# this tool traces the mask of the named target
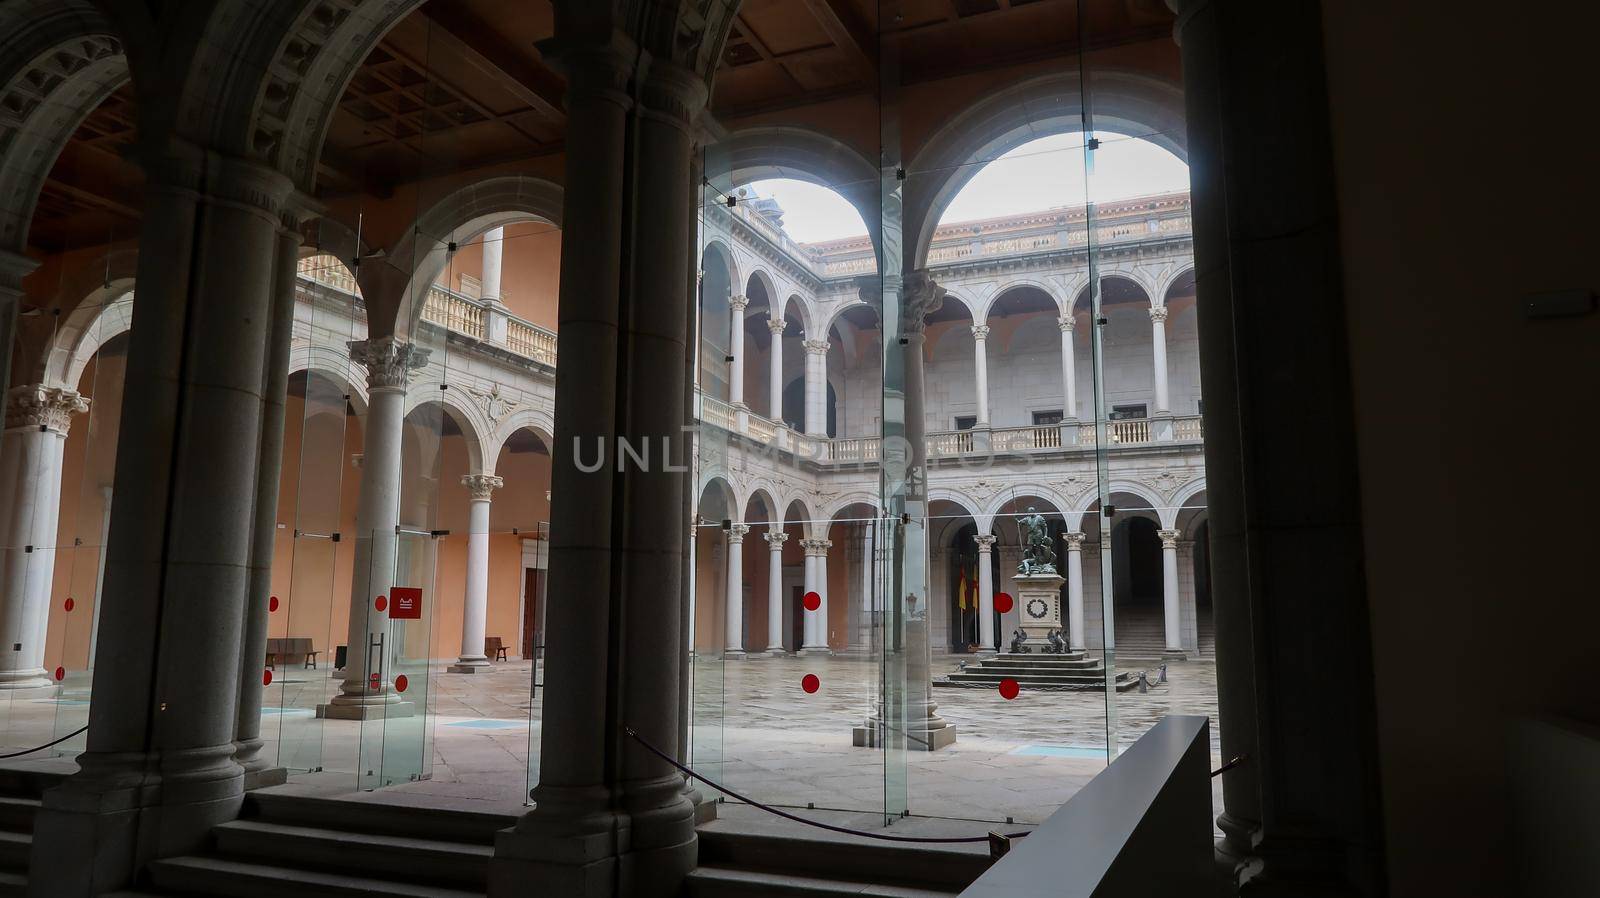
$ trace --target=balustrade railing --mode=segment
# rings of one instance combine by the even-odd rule
[[[485,308],[478,303],[434,285],[427,293],[422,316],[423,320],[442,326],[450,330],[481,340],[484,334]]]
[[[1198,417],[1177,418],[1174,422],[1174,439],[1182,441],[1196,441],[1203,440],[1203,429],[1202,418]]]
[[[507,321],[506,348],[516,353],[553,367],[556,363],[557,338],[554,333],[513,317]]]

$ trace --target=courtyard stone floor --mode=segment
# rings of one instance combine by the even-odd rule
[[[1115,743],[1124,748],[1166,714],[1195,714],[1212,719],[1213,767],[1218,765],[1214,663],[1210,659],[1169,663],[1168,683],[1141,693],[1023,691],[1009,702],[992,689],[936,688],[930,692],[941,716],[956,728],[956,743],[937,751],[886,751],[852,746],[851,728],[866,718],[878,689],[878,663],[834,657],[733,660],[695,659],[691,767],[753,800],[782,806],[875,814],[887,809],[919,816],[1021,824],[1041,822],[1107,764],[1107,702],[1115,702]],[[285,670],[267,694],[272,706],[262,716],[266,751],[292,770],[293,790],[338,795],[393,782],[370,799],[515,812],[536,780],[543,684],[529,699],[530,662],[510,662],[473,675],[447,674],[440,663],[413,672],[426,678],[430,714],[361,722],[317,719],[313,709],[339,688],[329,671]],[[0,721],[8,747],[31,747],[69,732],[87,719],[87,682],[72,688],[20,691],[0,699]],[[934,675],[953,671],[961,656],[934,658]],[[808,673],[819,678],[816,692],[806,693],[801,682]],[[67,755],[81,749],[82,736],[58,746]],[[1124,670],[1154,669],[1155,662],[1123,663]],[[1213,780],[1215,803],[1220,809],[1220,780]]]

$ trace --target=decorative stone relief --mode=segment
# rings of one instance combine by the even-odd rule
[[[368,373],[368,384],[370,389],[402,389],[408,384],[411,374],[425,366],[431,351],[397,339],[391,336],[371,340],[351,341],[347,343],[353,360],[365,367]]]
[[[461,483],[468,488],[472,501],[490,501],[493,490],[498,489],[504,486],[504,481],[502,477],[485,474],[469,474],[462,477]]]

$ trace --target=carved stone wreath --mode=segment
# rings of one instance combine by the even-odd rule
[[[1048,609],[1048,605],[1044,600],[1037,598],[1033,598],[1027,604],[1026,609],[1030,617],[1034,619],[1042,619],[1046,616]]]

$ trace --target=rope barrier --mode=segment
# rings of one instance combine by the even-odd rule
[[[39,746],[22,751],[0,755],[0,759],[6,759],[13,758],[39,751],[51,747],[83,733],[89,728],[86,725],[77,730],[52,741]]]
[[[807,819],[754,800],[715,782],[690,769],[648,742],[631,727],[623,726],[624,732],[648,751],[686,775],[740,801],[790,821],[838,833],[893,842],[935,844],[988,843],[992,840],[990,835],[971,837],[928,837],[900,836],[863,831]],[[1024,832],[1005,834],[1006,839],[1022,838],[1030,833]]]

